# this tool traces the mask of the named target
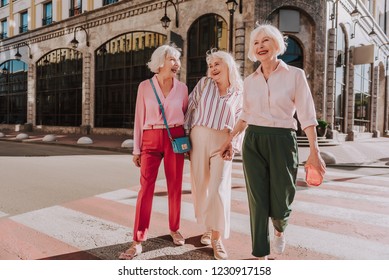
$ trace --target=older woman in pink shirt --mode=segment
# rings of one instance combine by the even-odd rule
[[[303,70],[288,65],[278,58],[286,49],[284,38],[280,31],[273,26],[265,24],[256,27],[251,33],[248,58],[253,61],[259,61],[261,64],[258,69],[244,80],[243,110],[240,119],[231,133],[230,138],[221,148],[221,154],[226,160],[230,160],[232,155],[231,140],[238,135],[247,127],[242,148],[243,164],[249,202],[252,243],[252,254],[257,257],[266,259],[270,253],[269,218],[271,218],[274,229],[273,251],[279,255],[284,251],[286,242],[284,231],[287,225],[296,189],[296,181],[299,161],[298,156],[296,136],[297,122],[293,117],[296,111],[302,128],[305,132],[309,140],[310,152],[307,163],[312,166],[323,176],[325,171],[325,165],[320,155],[315,128],[317,124],[314,104],[312,96]]]
[[[175,245],[183,245],[185,241],[179,231],[180,223],[181,196],[184,159],[184,154],[174,153],[172,147],[156,96],[149,79],[140,83],[138,89],[135,113],[133,161],[136,166],[140,168],[141,175],[140,180],[141,187],[138,194],[134,226],[133,242],[128,250],[120,255],[119,259],[131,259],[142,252],[142,242],[147,240],[154,190],[160,164],[163,158],[168,194],[169,222],[170,234]],[[185,114],[188,104],[188,91],[187,86],[175,78],[180,67],[180,51],[173,46],[163,45],[154,51],[148,66],[152,72],[156,73],[152,79],[164,109],[168,125],[173,138],[184,136],[185,132],[183,127]]]

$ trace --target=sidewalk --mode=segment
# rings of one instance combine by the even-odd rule
[[[125,153],[129,153],[133,150],[129,148],[123,148],[122,145],[125,140],[131,139],[130,136],[124,135],[102,135],[96,134],[92,135],[70,134],[50,134],[55,136],[56,140],[52,142],[44,142],[43,138],[51,133],[31,132],[13,132],[8,131],[3,133],[5,137],[0,137],[0,142],[1,140],[8,141],[14,141],[28,143],[54,145],[75,146],[81,148],[88,148],[108,150],[121,152]],[[77,142],[81,137],[86,137],[90,138],[94,142],[91,144],[77,144]],[[17,139],[17,136],[22,133],[28,135],[28,139],[21,140]]]
[[[389,168],[389,138],[381,137],[377,138],[365,139],[352,142],[343,142],[339,145],[333,146],[324,146],[320,147],[321,152],[325,153],[335,158],[335,164],[328,164],[328,166],[335,165],[358,167],[381,167]],[[85,148],[101,149],[128,153],[132,153],[132,148],[122,147],[124,141],[132,138],[127,135],[103,135],[95,134],[91,135],[69,134],[56,134],[56,140],[52,142],[43,142],[42,140],[47,134],[32,132],[27,132],[28,139],[19,140],[15,137],[24,132],[9,132],[3,132],[4,137],[0,137],[0,140],[9,141],[21,141],[25,143],[32,143],[52,145],[60,145],[75,146]],[[309,154],[309,147],[299,147],[299,153],[300,165],[305,162]],[[94,142],[91,144],[76,144],[81,137],[89,137]],[[237,155],[234,161],[241,161],[241,156]]]

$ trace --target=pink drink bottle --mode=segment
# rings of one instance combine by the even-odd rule
[[[306,183],[311,186],[318,186],[322,184],[323,180],[323,178],[321,174],[311,165],[307,165],[305,166],[306,176]]]

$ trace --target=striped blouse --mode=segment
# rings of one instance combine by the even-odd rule
[[[185,129],[188,130],[195,126],[202,126],[218,130],[222,130],[226,128],[232,130],[239,118],[242,108],[243,99],[241,91],[236,91],[232,88],[229,88],[227,94],[223,96],[220,96],[218,88],[215,82],[211,78],[203,77],[197,84],[189,96],[188,109],[185,116]]]

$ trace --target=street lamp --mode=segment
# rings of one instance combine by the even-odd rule
[[[359,20],[357,20],[354,21],[354,25],[352,34],[351,35],[352,40],[354,37],[355,39],[355,32],[356,24],[360,22],[359,21],[360,19],[365,18],[370,18],[372,22],[372,27],[373,25],[371,32],[369,32],[368,36],[371,37],[375,36],[377,35],[374,29],[375,27],[375,23],[373,18],[368,15],[364,16],[363,16],[359,18]]]
[[[173,6],[175,10],[176,21],[175,22],[176,28],[180,27],[179,26],[178,12],[175,4],[171,0],[167,0],[165,3],[165,13],[163,17],[161,19],[162,26],[166,29],[169,27],[171,21],[169,17],[167,15],[167,4],[168,2],[172,3]]]
[[[71,41],[70,44],[71,44],[73,48],[77,48],[79,43],[79,42],[76,38],[76,34],[78,29],[80,29],[84,31],[86,35],[86,46],[88,47],[90,46],[89,41],[89,35],[86,29],[82,26],[78,26],[74,28],[74,37]]]
[[[29,58],[32,59],[31,49],[28,43],[27,42],[24,42],[20,43],[16,45],[17,51],[15,55],[14,56],[16,60],[20,61],[22,57],[22,56],[19,51],[19,47],[26,46],[28,47],[29,51]]]
[[[351,17],[356,17],[360,15],[361,13],[359,11],[357,5],[358,7],[358,0],[356,0],[356,2],[354,10],[350,13]]]
[[[238,4],[235,0],[227,0],[226,5],[227,3],[227,8],[230,13],[229,31],[229,52],[232,52],[233,46],[233,24],[234,14]]]

